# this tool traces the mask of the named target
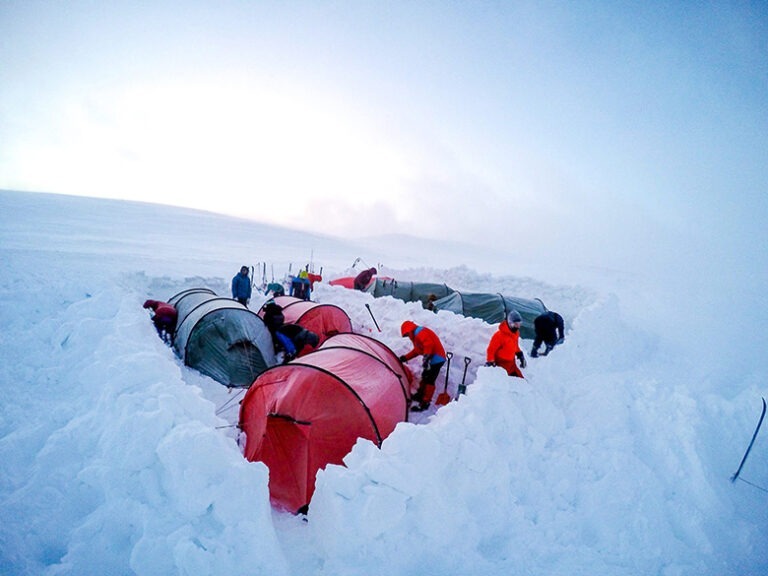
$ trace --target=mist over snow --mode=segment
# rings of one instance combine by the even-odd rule
[[[537,256],[532,242],[518,236],[507,246],[486,247],[395,237],[345,240],[184,209],[137,203],[3,191],[0,202],[0,573],[11,575],[230,575],[237,574],[320,575],[762,575],[768,573],[768,428],[760,432],[741,475],[755,485],[731,481],[758,421],[761,396],[768,395],[768,364],[759,332],[765,318],[763,270],[754,279],[747,263],[766,258],[744,239],[698,242],[699,232],[682,244],[674,233],[648,238],[649,252],[627,248],[626,260],[601,261],[599,252],[583,251],[579,260]],[[379,339],[399,354],[409,349],[398,328],[405,318],[431,327],[455,355],[447,385],[453,395],[462,378],[463,357],[469,357],[467,396],[399,425],[379,449],[366,440],[358,442],[342,466],[330,466],[318,474],[316,491],[306,518],[270,508],[266,465],[245,461],[237,444],[237,393],[186,367],[157,336],[142,303],[147,298],[165,300],[186,288],[207,287],[224,297],[239,266],[266,263],[268,281],[308,264],[324,275],[312,299],[337,304],[352,318],[354,330]],[[510,378],[500,369],[483,366],[485,349],[495,326],[442,311],[435,315],[414,304],[329,286],[327,280],[350,273],[355,258],[397,279],[442,282],[456,289],[540,299],[567,319],[566,342],[546,358],[529,359],[525,380]],[[256,294],[249,306],[256,310],[265,298]]]

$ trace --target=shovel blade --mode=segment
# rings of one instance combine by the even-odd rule
[[[446,405],[451,401],[451,397],[448,393],[444,392],[439,394],[435,402],[438,405]]]

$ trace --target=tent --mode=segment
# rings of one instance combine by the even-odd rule
[[[174,349],[186,365],[196,369],[228,387],[245,387],[250,385],[258,374],[276,363],[272,339],[262,320],[252,311],[235,300],[219,297],[211,290],[204,288],[197,288],[179,292],[168,301],[177,309],[178,318],[174,341]]]
[[[391,296],[407,302],[421,302],[422,306],[426,308],[430,295],[440,299],[450,294],[454,291],[446,285],[441,283],[414,282],[408,281],[400,281],[390,278],[377,278],[370,290],[374,297]]]
[[[453,289],[442,283],[437,283],[402,281],[398,281],[391,277],[375,276],[363,292],[369,293],[376,297],[391,296],[407,302],[421,302],[425,308],[430,296],[437,298],[442,298],[453,292]],[[329,284],[354,289],[354,277],[342,277],[330,281]]]
[[[369,440],[380,446],[399,422],[407,421],[410,384],[407,373],[395,354],[384,344],[370,337],[354,334],[339,334],[329,338],[316,350],[287,364],[272,367],[259,375],[246,393],[241,404],[239,426],[245,435],[244,456],[250,461],[263,461],[269,468],[269,490],[273,505],[294,512],[306,510],[314,491],[316,472],[329,464],[343,464],[343,459],[360,437]]]
[[[339,333],[352,332],[351,320],[345,311],[334,305],[302,300],[291,296],[280,296],[273,299],[275,303],[282,307],[286,324],[297,324],[308,330],[317,334],[319,338],[320,345],[329,337]],[[263,307],[258,314],[263,317]]]
[[[507,313],[513,309],[520,313],[523,319],[520,330],[520,337],[530,339],[535,338],[534,321],[537,316],[546,311],[544,304],[538,299],[530,300],[489,293],[466,293],[455,291],[445,297],[432,302],[435,310],[447,310],[470,317],[479,318],[491,324],[498,324],[505,318]]]

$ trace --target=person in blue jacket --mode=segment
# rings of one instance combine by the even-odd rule
[[[247,305],[251,297],[252,291],[251,281],[248,274],[249,271],[247,266],[242,266],[239,273],[233,277],[231,289],[232,291],[232,298],[247,307]]]

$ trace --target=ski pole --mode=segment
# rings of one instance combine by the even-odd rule
[[[759,431],[766,413],[766,402],[765,398],[762,398],[762,410],[761,415],[754,433],[747,449],[736,472],[735,472],[731,478],[731,483],[735,482],[739,475],[742,469],[751,450]]]
[[[467,372],[468,367],[471,362],[471,358],[467,357],[464,357],[464,370],[461,383],[458,388],[456,399],[457,401],[460,395],[466,394],[466,384],[465,384]]]
[[[381,330],[373,314],[369,304],[367,302],[365,305],[379,333]]]

